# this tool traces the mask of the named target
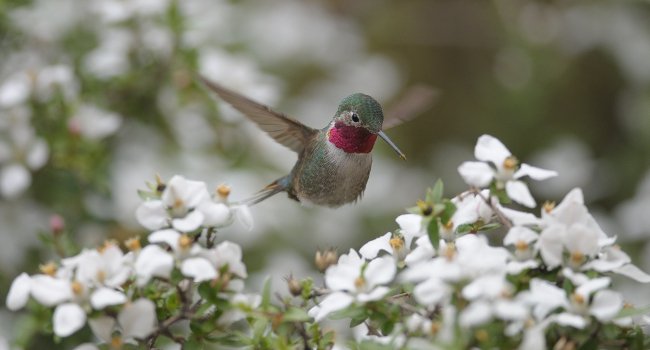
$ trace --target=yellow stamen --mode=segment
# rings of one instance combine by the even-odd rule
[[[582,294],[574,293],[571,295],[571,299],[575,304],[582,305],[585,303],[585,298]]]
[[[76,281],[73,281],[71,284],[71,288],[74,294],[77,295],[81,295],[83,291],[84,287],[83,286],[80,282]]]
[[[452,260],[454,257],[456,252],[455,245],[452,243],[448,243],[445,248],[443,255],[447,260]]]
[[[216,191],[220,198],[225,199],[223,200],[227,199],[227,198],[231,192],[231,188],[228,186],[224,184],[222,184],[218,186]]]
[[[101,254],[103,254],[106,250],[107,249],[117,244],[116,243],[116,242],[112,240],[106,240],[101,246],[97,248],[97,251]]]
[[[519,251],[527,251],[529,248],[529,244],[524,241],[520,240],[518,240],[515,245],[516,250]]]
[[[513,156],[509,156],[504,160],[503,165],[504,169],[513,170],[518,166],[519,162],[517,158]]]
[[[125,245],[129,251],[135,252],[141,250],[141,246],[140,239],[137,237],[133,237],[125,241]]]
[[[57,267],[55,263],[53,262],[48,262],[47,264],[43,264],[39,266],[39,270],[44,274],[49,276],[53,276],[55,275],[57,271]]]
[[[448,221],[446,222],[448,223],[443,224],[443,228],[446,230],[452,230],[454,225],[452,221],[450,220]]]
[[[543,205],[543,210],[547,213],[549,213],[555,208],[556,204],[554,201],[545,201]]]
[[[187,249],[192,246],[193,240],[190,236],[189,236],[186,234],[184,234],[179,237],[179,241],[178,241],[180,249]]]
[[[105,281],[106,277],[106,273],[103,269],[99,269],[97,272],[96,277],[98,281],[98,282],[103,283]]]
[[[117,336],[112,337],[110,347],[113,349],[120,349],[122,348],[123,342],[122,338],[120,336],[116,335]]]
[[[360,289],[364,287],[366,283],[364,278],[361,276],[360,276],[355,279],[354,284],[357,289]]]
[[[581,265],[584,261],[585,257],[583,253],[579,251],[572,251],[570,257],[571,263],[574,265]]]
[[[397,236],[393,237],[389,240],[390,247],[391,246],[394,250],[398,251],[402,250],[404,247],[405,242],[403,238],[404,237]]]

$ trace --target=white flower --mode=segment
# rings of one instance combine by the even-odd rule
[[[122,121],[122,117],[116,113],[107,111],[93,105],[86,104],[82,104],[77,110],[73,117],[68,121],[68,127],[72,132],[80,135],[90,140],[100,140],[115,133],[121,125]]]
[[[110,343],[113,339],[113,335],[116,329],[119,329],[122,342],[130,342],[134,339],[144,339],[152,333],[156,329],[157,321],[154,304],[150,299],[141,298],[125,305],[118,314],[116,319],[112,317],[104,316],[95,317],[88,320],[91,329],[97,338],[103,342]]]
[[[10,108],[22,104],[28,99],[31,92],[31,82],[27,72],[22,71],[12,75],[4,81],[0,83],[0,108]]]
[[[404,236],[400,234],[395,234],[388,232],[386,234],[368,242],[360,248],[359,252],[364,259],[374,259],[378,255],[380,251],[384,251],[392,255],[397,263],[402,263],[409,251],[409,249],[406,245]]]
[[[411,214],[404,214],[399,216],[395,220],[400,227],[401,232],[404,238],[406,248],[409,249],[414,238],[421,237],[422,235],[426,235],[426,228],[422,226],[423,221],[423,217],[419,215]]]
[[[169,278],[169,277],[174,266],[174,257],[159,246],[151,244],[145,247],[139,253],[134,265],[135,274],[137,278],[136,282],[139,286],[143,286],[153,277]]]
[[[557,172],[534,167],[524,163],[520,165],[507,148],[497,139],[489,135],[482,135],[478,140],[475,149],[475,157],[481,162],[465,162],[459,166],[458,171],[465,181],[469,185],[481,188],[487,186],[495,179],[497,188],[505,188],[506,192],[510,198],[516,202],[531,208],[536,206],[536,204],[525,183],[517,179],[528,176],[536,180],[542,180],[557,176]]]
[[[563,264],[577,270],[593,269],[600,272],[610,271],[620,273],[641,281],[650,281],[650,277],[631,264],[628,256],[612,247],[616,237],[608,237],[589,213],[583,202],[582,192],[578,189],[574,189],[567,194],[560,204],[553,208],[548,207],[543,210],[540,224],[543,228],[538,241],[538,247],[543,260],[550,269]],[[569,253],[568,258],[565,262],[565,252]]]
[[[540,264],[534,259],[537,251],[537,247],[534,243],[538,240],[539,236],[536,232],[528,228],[521,226],[513,226],[508,232],[504,239],[504,245],[509,246],[514,246],[514,259],[508,263],[508,273],[513,274],[517,274],[523,271],[523,270],[537,267]]]
[[[374,259],[367,263],[351,248],[349,253],[341,256],[337,264],[327,269],[325,276],[326,285],[333,291],[321,303],[310,310],[309,314],[318,321],[335,311],[340,310],[355,302],[363,303],[378,300],[388,293],[389,288],[381,285],[391,282],[396,272],[396,266],[394,260],[390,257],[382,257]]]
[[[151,230],[157,230],[169,226],[181,232],[191,232],[202,226],[209,226],[220,227],[230,224],[232,220],[231,210],[225,204],[215,202],[211,199],[204,182],[188,180],[180,176],[176,175],[167,183],[160,200],[146,201],[141,204],[136,211],[136,217],[143,226]],[[245,207],[237,211],[241,215],[243,220],[247,220]]]

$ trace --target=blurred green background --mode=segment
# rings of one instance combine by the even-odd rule
[[[326,126],[342,97],[357,91],[370,94],[389,107],[410,84],[426,83],[440,90],[438,102],[416,120],[387,132],[410,158],[402,163],[384,143],[376,145],[373,169],[365,196],[359,203],[336,209],[306,208],[280,194],[251,209],[257,225],[250,233],[239,226],[224,231],[220,237],[243,244],[253,290],[265,275],[273,274],[277,290],[283,289],[281,278],[291,272],[299,276],[314,275],[312,257],[316,249],[333,246],[344,252],[397,227],[393,219],[414,203],[438,177],[446,183],[449,197],[465,189],[456,169],[462,161],[473,159],[473,143],[484,132],[500,138],[523,162],[559,171],[559,178],[531,185],[538,200],[558,200],[573,187],[583,187],[590,207],[607,233],[616,236],[636,254],[634,261],[650,271],[647,240],[650,230],[650,4],[646,1],[407,1],[369,0],[357,1],[95,0],[0,0],[0,297],[4,298],[12,279],[22,271],[35,272],[39,264],[55,257],[37,238],[50,235],[50,215],[60,215],[78,247],[91,247],[108,238],[124,239],[145,232],[135,221],[134,210],[140,202],[135,192],[158,174],[167,179],[176,174],[207,182],[211,189],[223,182],[233,186],[232,200],[243,199],[290,170],[296,155],[273,142],[253,124],[217,100],[191,79],[195,71],[316,127]],[[0,338],[19,338],[17,315],[0,308]],[[631,301],[643,300],[648,291],[633,284],[626,293]]]

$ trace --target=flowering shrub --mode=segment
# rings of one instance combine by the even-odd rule
[[[641,328],[648,323],[647,310],[626,303],[612,285],[612,276],[621,275],[643,283],[650,283],[650,276],[631,263],[630,257],[615,244],[616,238],[604,232],[585,206],[581,189],[571,190],[559,204],[544,202],[539,216],[513,207],[511,201],[533,208],[536,203],[522,179],[527,176],[538,181],[558,174],[519,162],[498,139],[484,134],[478,141],[474,152],[479,162],[464,162],[458,170],[470,189],[452,198],[445,197],[441,180],[412,208],[395,220],[400,227],[338,257],[333,250],[316,253],[316,266],[325,273],[323,286],[309,278],[298,280],[289,276],[286,283],[292,296],[273,298],[268,280],[260,292],[246,292],[247,269],[242,260],[242,250],[237,244],[220,239],[218,230],[238,220],[249,228],[253,223],[247,207],[228,201],[230,189],[220,185],[212,196],[204,183],[175,176],[166,182],[159,178],[139,195],[144,199],[135,213],[139,222],[151,232],[145,239],[133,238],[121,243],[110,241],[95,249],[88,249],[41,266],[39,275],[20,274],[13,282],[5,303],[10,310],[27,309],[54,337],[64,338],[89,328],[95,341],[79,345],[78,349],[140,347],[152,348],[175,342],[187,349],[202,348],[207,345],[272,349],[299,348],[427,349],[450,348],[588,349],[603,348],[648,349],[650,341]],[[329,321],[343,318],[355,331],[356,336],[347,340],[330,329]],[[53,242],[64,240],[65,234],[57,234]]]

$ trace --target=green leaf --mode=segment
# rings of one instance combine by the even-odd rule
[[[362,317],[366,317],[365,309],[362,307],[357,307],[351,306],[341,310],[337,311],[330,314],[330,319],[334,319],[353,318],[351,319]]]
[[[290,307],[283,315],[283,319],[284,321],[293,322],[305,322],[310,320],[311,318],[307,313],[305,310],[298,308],[294,307]]]
[[[359,344],[358,349],[361,350],[390,350],[394,349],[394,346],[382,344],[370,341],[363,341]]]
[[[460,234],[464,234],[472,231],[473,227],[473,224],[463,224],[458,226],[456,231]]]
[[[487,223],[489,224],[482,225],[478,227],[477,231],[487,231],[495,229],[501,227],[501,224],[499,223]]]
[[[434,203],[438,203],[442,201],[444,191],[444,187],[443,183],[441,179],[438,179],[434,185],[434,186],[432,190],[432,198]]]
[[[429,222],[429,223],[427,227],[427,232],[431,243],[436,251],[439,247],[440,236],[438,220],[437,218],[432,218]]]
[[[646,305],[648,306],[640,307],[627,307],[622,309],[615,317],[615,319],[642,315],[649,313],[650,313],[650,305]]]
[[[441,214],[440,213],[440,218],[442,223],[448,223],[451,218],[455,212],[456,211],[456,207],[450,200],[446,199],[443,202],[444,208]]]
[[[262,310],[268,310],[271,304],[271,280],[268,276],[265,280],[262,291],[262,299],[261,306]]]

